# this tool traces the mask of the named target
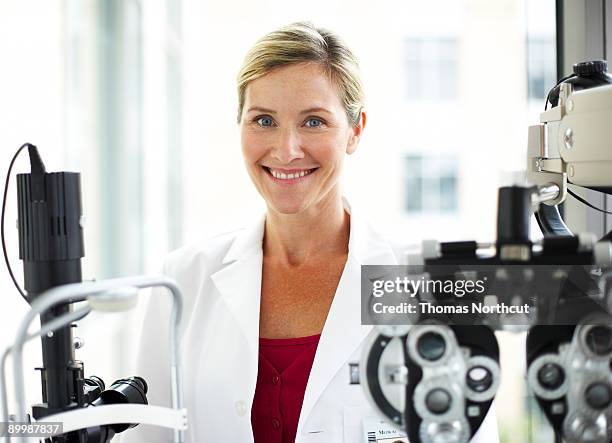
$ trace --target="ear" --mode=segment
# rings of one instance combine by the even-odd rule
[[[350,154],[354,153],[357,148],[359,142],[366,125],[366,113],[363,108],[360,112],[359,120],[355,126],[351,130],[351,134],[347,146],[346,153]]]

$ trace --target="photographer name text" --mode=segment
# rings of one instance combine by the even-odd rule
[[[454,305],[439,305],[427,302],[411,303],[404,302],[397,304],[388,305],[380,302],[372,304],[372,309],[375,314],[445,314],[449,315],[458,314],[530,314],[530,305],[526,304],[518,305],[510,305],[503,303],[493,304],[489,304],[473,302],[468,304]]]

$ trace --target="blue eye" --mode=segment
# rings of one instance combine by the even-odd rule
[[[306,122],[306,126],[309,127],[313,128],[316,127],[320,127],[323,123],[323,121],[321,119],[317,118],[309,118]],[[308,124],[311,122],[313,122],[313,124]]]
[[[273,122],[271,118],[267,116],[257,117],[256,121],[260,126],[264,127],[268,127],[272,126]]]

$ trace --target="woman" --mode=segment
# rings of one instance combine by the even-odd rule
[[[265,216],[244,230],[228,233],[172,253],[166,261],[165,272],[180,283],[186,298],[184,345],[185,400],[189,415],[188,441],[201,442],[367,442],[367,433],[382,425],[369,405],[359,385],[349,383],[349,363],[359,362],[361,344],[371,328],[360,324],[360,265],[398,263],[392,246],[362,222],[355,210],[342,198],[339,183],[344,157],[356,151],[366,124],[363,92],[355,57],[336,35],[306,23],[295,23],[264,36],[248,54],[238,77],[239,106],[238,115],[244,160],[251,179],[268,206]],[[155,296],[149,308],[140,349],[139,372],[148,382],[150,403],[169,405],[167,355],[164,349],[168,308],[163,297]],[[497,442],[495,421],[487,419],[475,441]],[[146,442],[169,441],[169,435],[153,428],[140,430]]]

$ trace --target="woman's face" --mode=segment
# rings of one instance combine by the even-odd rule
[[[361,122],[355,128],[350,125],[336,89],[328,79],[317,64],[309,63],[280,68],[250,83],[245,90],[245,101],[241,121],[241,140],[244,159],[250,176],[259,192],[265,200],[269,209],[285,214],[294,214],[319,207],[339,196],[339,179],[345,154],[351,154],[356,149],[363,126]]]

